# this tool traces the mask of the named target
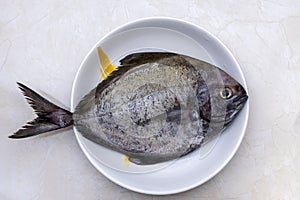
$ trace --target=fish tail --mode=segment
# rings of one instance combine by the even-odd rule
[[[72,125],[73,123],[72,113],[50,102],[26,86],[18,82],[17,83],[20,89],[23,93],[26,99],[35,112],[37,116],[34,120],[30,121],[12,135],[8,137],[11,138],[16,139],[20,138],[24,138],[37,135],[43,133],[63,128]]]

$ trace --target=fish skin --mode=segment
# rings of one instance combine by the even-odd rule
[[[113,72],[107,79],[98,84],[98,86],[86,95],[77,106],[73,115],[74,127],[86,138],[103,146],[127,155],[132,162],[143,165],[161,162],[178,158],[191,152],[210,140],[224,130],[234,119],[244,105],[248,97],[243,87],[229,75],[217,67],[203,61],[183,55],[172,53],[143,52],[129,55],[121,60],[118,70]],[[220,94],[226,88],[230,89],[232,98],[224,99]]]

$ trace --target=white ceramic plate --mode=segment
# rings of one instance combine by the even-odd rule
[[[108,34],[95,45],[86,56],[81,64],[74,81],[71,102],[71,109],[74,110],[81,98],[97,85],[101,80],[99,72],[99,60],[96,48],[100,45],[113,62],[117,65],[119,60],[126,55],[133,52],[148,51],[168,51],[188,55],[208,62],[220,67],[232,76],[243,85],[247,91],[246,83],[239,65],[228,49],[215,37],[203,29],[195,25],[180,20],[168,18],[148,18],[135,21],[122,26]],[[244,136],[248,119],[249,103],[247,103],[232,125],[225,130],[216,143],[216,139],[205,147],[174,161],[148,166],[129,165],[124,162],[124,156],[116,152],[104,148],[91,142],[83,137],[74,129],[79,143],[83,151],[93,165],[105,176],[117,184],[126,188],[141,193],[166,195],[186,191],[202,184],[217,174],[230,160],[237,150]]]

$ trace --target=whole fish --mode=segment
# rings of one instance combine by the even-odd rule
[[[21,83],[18,84],[29,103],[35,111],[38,117],[24,126],[9,138],[22,138],[31,136],[72,125],[85,137],[92,141],[110,149],[120,152],[128,156],[131,162],[142,165],[153,164],[178,158],[191,152],[207,142],[224,130],[235,118],[245,104],[248,97],[244,88],[227,73],[215,66],[200,60],[187,56],[174,53],[158,52],[145,52],[131,54],[120,60],[120,67],[100,83],[81,100],[77,106],[74,114],[53,104]]]

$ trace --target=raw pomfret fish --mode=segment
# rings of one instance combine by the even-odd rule
[[[131,162],[142,165],[153,164],[178,158],[191,152],[207,142],[224,130],[235,118],[243,107],[248,97],[243,87],[229,75],[217,67],[200,60],[180,54],[160,52],[145,52],[141,53],[135,53],[127,56],[120,61],[120,66],[95,88],[86,95],[77,106],[74,114],[51,103],[24,85],[19,83],[20,88],[37,114],[37,118],[24,126],[9,138],[23,138],[66,127],[73,124],[82,135],[92,141],[110,149],[120,152],[128,156]]]

